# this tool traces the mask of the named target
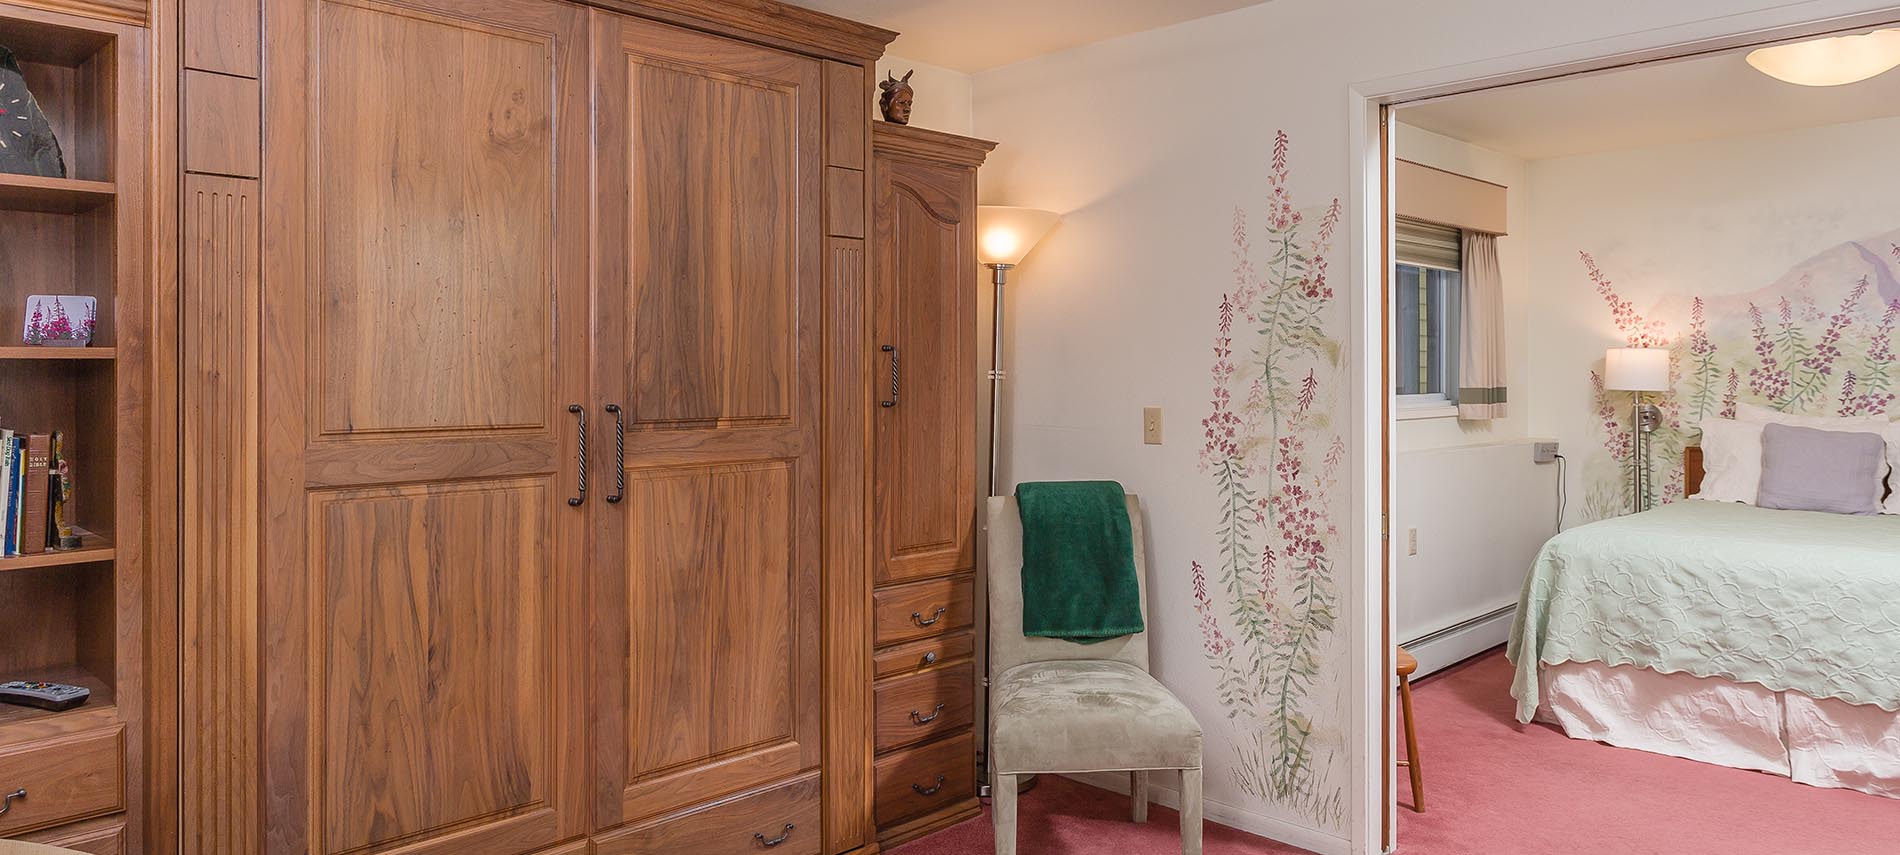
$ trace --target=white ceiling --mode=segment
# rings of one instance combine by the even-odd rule
[[[1261,0],[789,0],[798,5],[902,33],[889,52],[899,57],[973,73],[1024,59],[1122,35],[1162,27],[1265,2]]]
[[[1900,69],[1856,84],[1819,88],[1782,83],[1753,70],[1739,51],[1478,92],[1399,109],[1401,122],[1529,160],[1762,133],[1900,115]]]

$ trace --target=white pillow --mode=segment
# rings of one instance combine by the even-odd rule
[[[1689,498],[1708,501],[1756,504],[1762,472],[1762,434],[1766,423],[1758,421],[1712,419],[1701,423],[1704,475],[1699,492]]]
[[[1804,415],[1781,412],[1768,407],[1745,403],[1738,403],[1735,420],[1761,422],[1839,431],[1878,432],[1892,423],[1886,415],[1876,415],[1849,417]]]
[[[1895,484],[1895,473],[1900,473],[1900,423],[1891,423],[1881,432],[1886,444],[1886,457],[1888,465],[1887,481],[1889,488],[1900,486]],[[1900,489],[1896,489],[1893,494],[1888,496],[1883,503],[1880,513],[1900,515]]]

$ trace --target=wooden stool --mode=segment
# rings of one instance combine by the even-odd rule
[[[1414,722],[1410,677],[1417,669],[1418,663],[1414,656],[1401,647],[1397,649],[1396,663],[1407,759],[1398,761],[1398,765],[1408,768],[1414,803],[1413,807],[1416,812],[1423,813],[1422,778]]]

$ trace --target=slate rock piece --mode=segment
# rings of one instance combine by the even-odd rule
[[[51,177],[66,177],[66,170],[59,144],[46,116],[28,87],[13,52],[4,46],[0,46],[0,172]]]

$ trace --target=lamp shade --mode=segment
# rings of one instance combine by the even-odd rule
[[[1032,250],[1059,218],[1058,213],[1030,208],[1003,206],[980,206],[978,210],[978,255],[981,262],[987,265],[1017,265]]]
[[[1833,86],[1851,83],[1877,76],[1900,65],[1900,29],[1887,29],[1864,34],[1824,38],[1757,49],[1747,54],[1746,61],[1760,72],[1782,81],[1807,86]]]
[[[1659,348],[1626,348],[1606,349],[1604,384],[1606,389],[1629,391],[1654,392],[1669,391],[1670,350]]]

